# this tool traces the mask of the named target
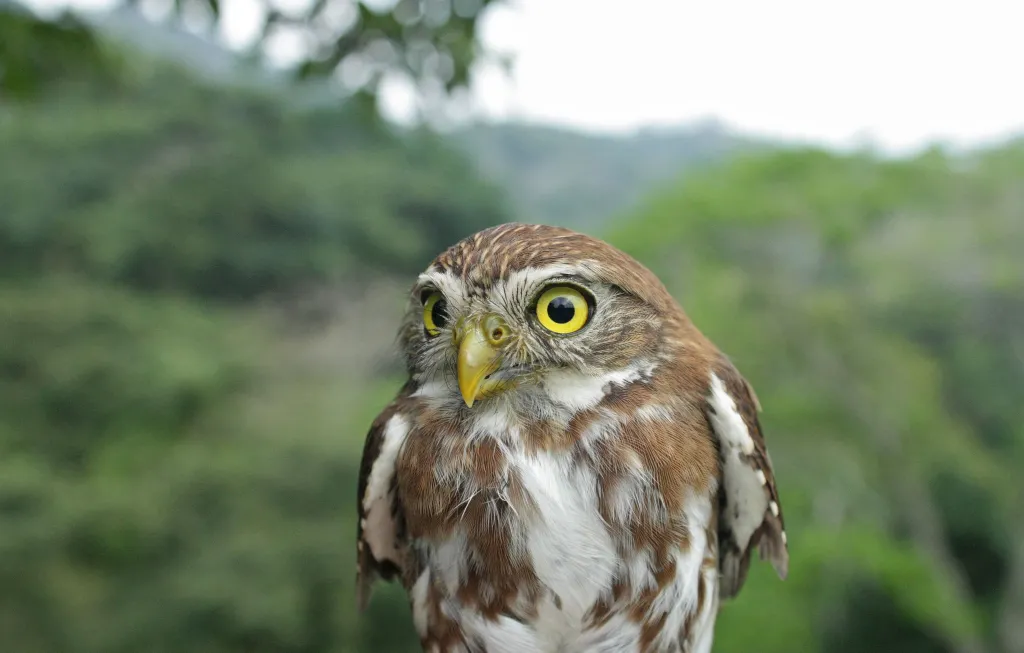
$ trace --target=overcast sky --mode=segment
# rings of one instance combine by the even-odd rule
[[[978,140],[1024,129],[1024,0],[860,0],[845,2],[814,0],[521,0],[519,12],[496,16],[487,35],[500,46],[512,48],[519,56],[514,91],[499,92],[492,81],[481,85],[495,111],[600,129],[624,129],[652,123],[674,123],[711,115],[742,129],[841,143],[865,132],[887,147],[913,147],[931,139]]]
[[[868,139],[889,150],[915,149],[938,139],[964,146],[1024,132],[1024,0],[859,0],[847,2],[812,0],[517,0],[513,7],[491,11],[482,25],[487,44],[515,55],[516,65],[510,81],[493,69],[477,74],[474,95],[479,111],[492,117],[511,117],[594,130],[623,132],[643,126],[676,124],[712,117],[743,131],[844,145]],[[226,4],[224,33],[229,42],[245,42],[260,21],[254,0],[223,0]],[[390,112],[401,116],[405,108],[400,92],[391,101]],[[96,6],[110,0],[70,0],[73,4]],[[34,0],[33,5],[64,3],[69,0]],[[287,53],[288,43],[277,47]]]

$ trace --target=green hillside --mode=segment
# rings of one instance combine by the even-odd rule
[[[613,217],[633,208],[646,195],[665,185],[677,184],[684,173],[725,159],[737,152],[764,149],[767,144],[732,134],[712,123],[669,129],[643,130],[629,136],[606,136],[537,125],[497,123],[475,125],[455,134],[454,139],[487,177],[505,189],[517,217],[521,220],[579,228],[600,229]]]

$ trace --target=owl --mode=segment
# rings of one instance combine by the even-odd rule
[[[441,653],[606,652],[703,653],[710,652],[719,605],[743,587],[754,547],[784,579],[789,565],[782,510],[752,388],[723,354],[696,328],[659,280],[640,263],[605,242],[563,228],[507,223],[476,233],[442,252],[416,280],[398,337],[409,379],[368,430],[358,484],[357,593],[363,610],[376,579],[396,580],[406,589],[422,650]]]

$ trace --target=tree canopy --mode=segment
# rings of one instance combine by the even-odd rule
[[[293,72],[299,78],[335,76],[347,91],[361,97],[374,97],[385,78],[399,76],[411,83],[422,98],[435,101],[467,86],[472,66],[479,58],[497,56],[484,50],[478,35],[479,21],[487,8],[501,0],[315,0],[302,6],[270,0],[258,0],[258,12],[263,18],[258,38],[251,46],[252,54],[261,59],[266,42],[284,36],[307,44],[302,59]],[[120,62],[110,55],[88,26],[68,11],[54,17],[36,15],[14,0],[0,0],[0,95],[24,96],[34,94],[57,78],[114,75]],[[172,17],[189,19],[213,29],[221,20],[224,9],[220,0],[176,0],[168,3]],[[139,0],[122,0],[123,6],[138,6]]]

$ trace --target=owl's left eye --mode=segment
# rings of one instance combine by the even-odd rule
[[[536,314],[538,320],[547,330],[560,334],[569,334],[580,330],[586,325],[590,312],[589,302],[582,292],[570,286],[553,286],[542,293],[537,303]]]
[[[423,318],[424,328],[430,336],[435,336],[439,335],[440,331],[448,322],[447,305],[443,295],[439,292],[435,291],[428,294],[423,307]]]

